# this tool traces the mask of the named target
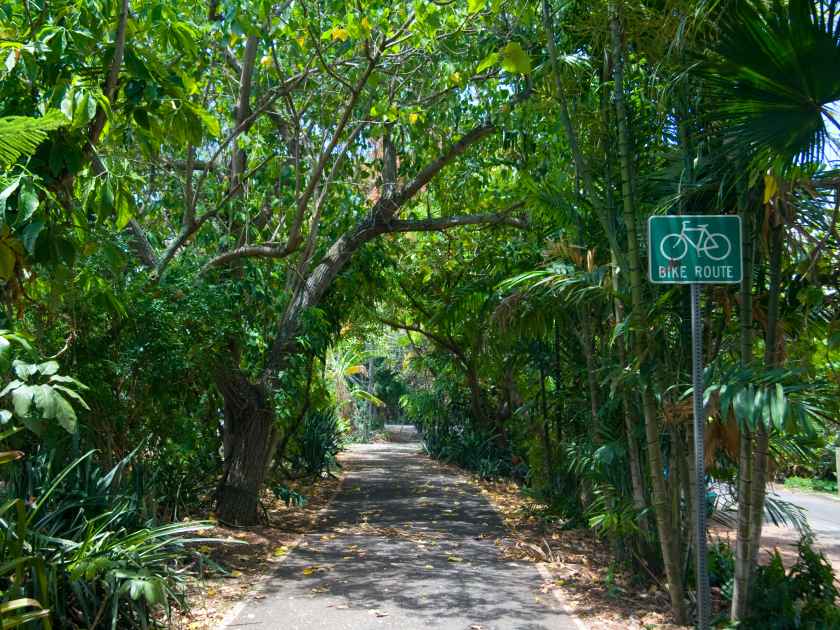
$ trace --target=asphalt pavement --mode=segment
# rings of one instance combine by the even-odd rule
[[[506,535],[500,517],[490,504],[465,478],[421,454],[418,444],[353,445],[347,455],[348,470],[341,489],[314,530],[293,550],[270,578],[258,587],[225,628],[235,629],[332,630],[398,629],[403,630],[577,630],[581,629],[553,594],[541,592],[542,580],[534,564],[503,559],[495,542]]]
[[[816,539],[817,546],[826,553],[837,567],[840,559],[840,499],[835,495],[794,491],[787,489],[783,486],[773,484],[768,487],[768,493],[775,494],[784,500],[800,507],[804,510],[809,526]]]

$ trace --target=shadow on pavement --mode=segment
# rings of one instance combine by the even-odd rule
[[[418,444],[355,445],[345,458],[349,469],[342,488],[316,530],[283,562],[256,600],[249,601],[232,628],[401,628],[433,628],[465,630],[517,629],[526,630],[576,628],[550,594],[540,593],[541,578],[529,563],[512,563],[501,558],[494,542],[505,534],[501,520],[487,501],[471,485],[419,453]]]

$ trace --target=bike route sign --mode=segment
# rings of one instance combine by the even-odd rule
[[[727,215],[668,215],[650,217],[648,221],[648,242],[649,278],[652,283],[673,284],[715,284],[740,283],[742,279],[741,238],[741,221],[739,216]]]

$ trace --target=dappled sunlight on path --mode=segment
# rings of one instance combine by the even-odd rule
[[[459,630],[565,630],[577,627],[554,598],[540,591],[541,579],[533,564],[504,560],[495,542],[504,535],[503,523],[488,501],[465,480],[419,453],[418,444],[381,444],[353,446],[345,459],[348,469],[343,488],[318,525],[240,612],[229,628],[355,628],[437,628]]]

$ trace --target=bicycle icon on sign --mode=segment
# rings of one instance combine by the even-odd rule
[[[660,250],[663,256],[672,261],[682,260],[687,254],[691,246],[699,255],[704,255],[710,259],[716,261],[724,260],[732,250],[732,245],[728,237],[721,233],[711,233],[708,229],[708,224],[701,224],[696,227],[689,227],[691,221],[684,221],[680,234],[670,234],[660,241]]]

